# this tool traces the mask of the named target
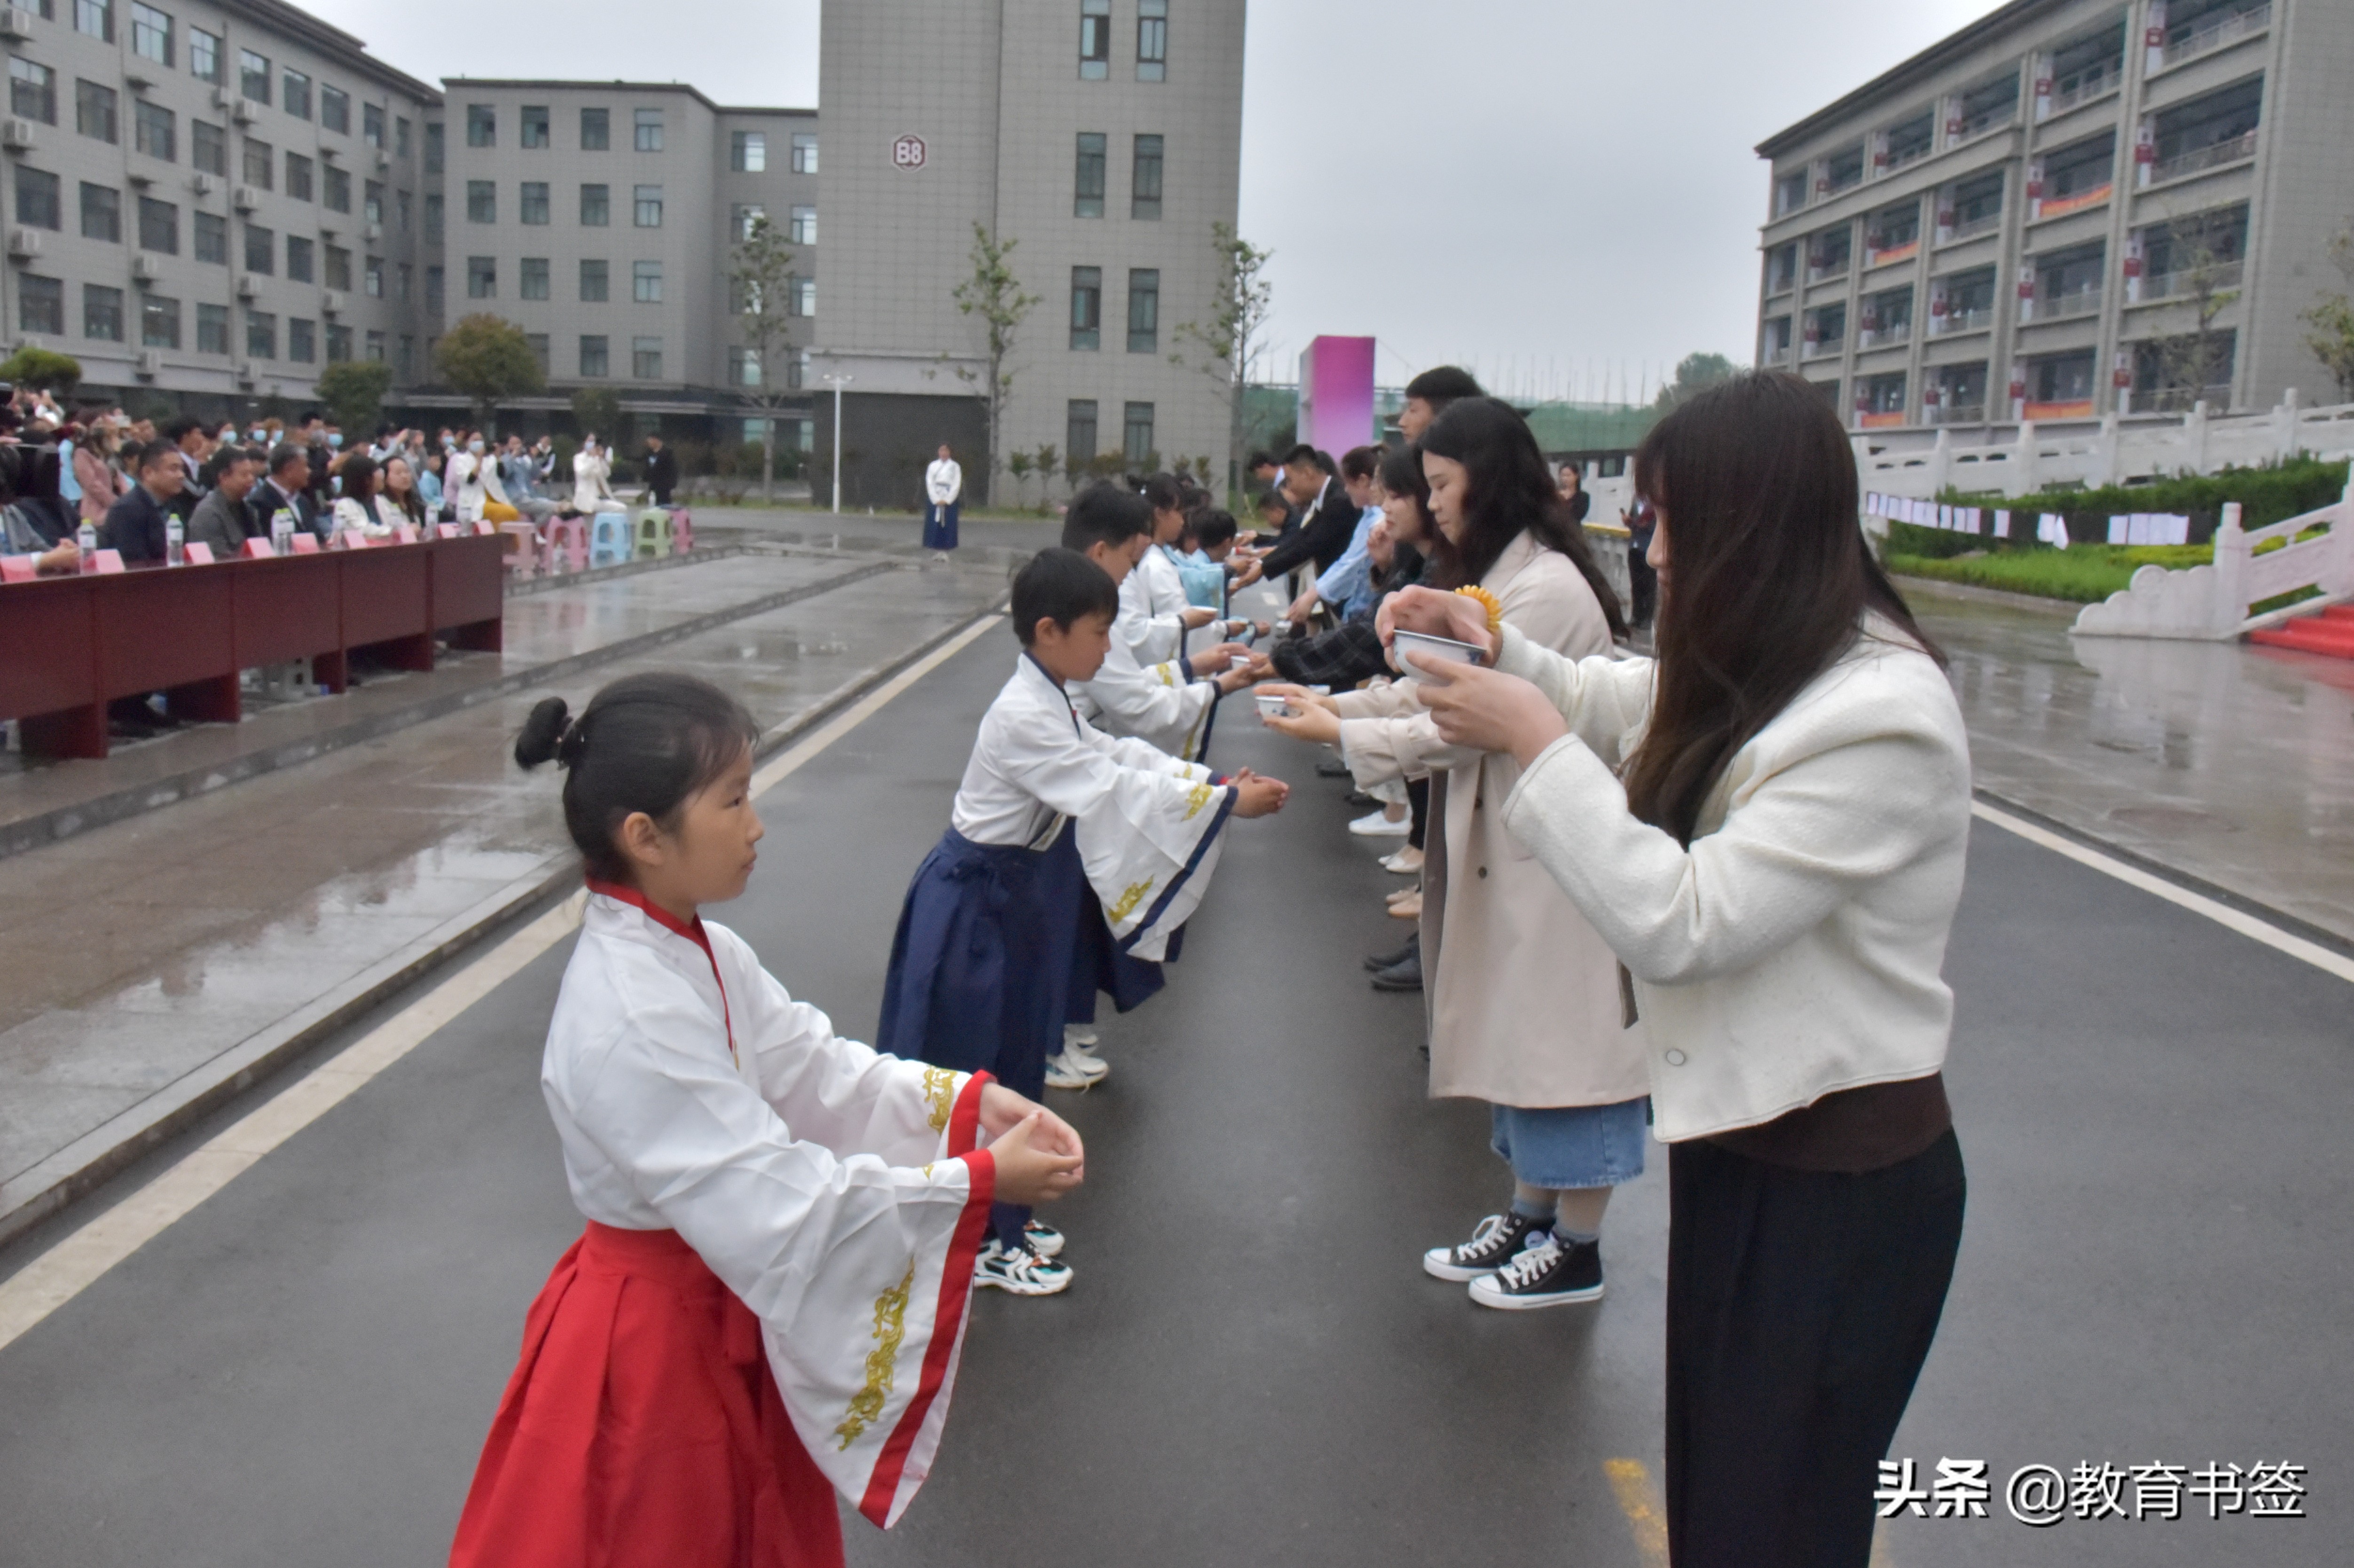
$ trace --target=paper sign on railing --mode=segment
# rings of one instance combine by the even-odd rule
[[[0,556],[0,584],[35,581],[38,574],[36,557],[28,555]]]
[[[276,554],[268,537],[257,535],[244,539],[240,547],[243,556],[249,559],[260,559],[272,558]]]
[[[184,558],[188,565],[206,565],[214,564],[215,558],[209,544],[202,541],[191,541],[184,546]]]
[[[291,553],[294,555],[308,555],[319,553],[320,545],[316,535],[305,529],[293,535],[290,538]]]
[[[95,571],[101,574],[122,573],[126,568],[119,550],[111,548],[101,548],[95,553]]]

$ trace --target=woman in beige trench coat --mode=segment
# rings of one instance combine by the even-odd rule
[[[1422,948],[1426,975],[1432,1096],[1481,1098],[1491,1105],[1492,1148],[1512,1169],[1515,1192],[1508,1212],[1481,1219],[1468,1241],[1425,1254],[1426,1273],[1468,1285],[1473,1302],[1520,1310],[1598,1299],[1604,1288],[1596,1239],[1611,1187],[1641,1174],[1647,1131],[1647,1068],[1639,1026],[1626,1023],[1615,957],[1539,862],[1503,829],[1500,810],[1519,773],[1510,755],[1456,751],[1441,740],[1410,679],[1314,701],[1323,711],[1268,723],[1303,738],[1338,741],[1359,787],[1428,776],[1432,822],[1424,873]],[[1614,595],[1560,504],[1549,469],[1523,419],[1501,401],[1483,397],[1455,403],[1426,431],[1420,452],[1444,546],[1434,553],[1430,579],[1437,587],[1478,583],[1523,636],[1570,657],[1607,655],[1621,627]]]

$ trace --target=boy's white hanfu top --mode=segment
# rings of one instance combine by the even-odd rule
[[[1177,658],[1184,652],[1185,630],[1183,616],[1190,603],[1176,566],[1157,545],[1147,551],[1120,584],[1120,607],[1114,635],[1127,641],[1138,665],[1146,666]]]
[[[1082,715],[1112,735],[1141,739],[1168,755],[1183,759],[1197,759],[1206,741],[1210,716],[1219,694],[1214,680],[1194,680],[1182,657],[1145,664],[1133,655],[1116,623],[1107,657],[1093,679],[1074,685],[1071,697]]]
[[[1108,736],[1082,717],[1063,688],[1026,653],[986,714],[953,807],[952,826],[974,843],[1048,847],[1065,818],[1075,820],[1077,847],[1088,878],[1122,950],[1153,961],[1163,957],[1168,938],[1196,908],[1215,865],[1225,823],[1238,792],[1197,764],[1182,762],[1140,738]]]
[[[674,1230],[759,1319],[775,1383],[808,1452],[838,1489],[879,1526],[895,1521],[928,1474],[946,1417],[978,1249],[995,1183],[991,1155],[975,1148],[982,1076],[907,1063],[835,1035],[824,1012],[792,999],[738,937],[715,923],[684,926],[630,890],[595,883],[551,1022],[541,1076],[577,1207],[591,1221],[627,1230]]]

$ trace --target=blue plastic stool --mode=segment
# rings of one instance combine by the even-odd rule
[[[620,564],[629,559],[631,554],[629,521],[626,514],[616,511],[599,511],[593,515],[589,552],[589,565],[592,568]]]

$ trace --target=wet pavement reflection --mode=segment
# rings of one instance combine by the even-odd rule
[[[1945,645],[1971,736],[1976,781],[1981,789],[2078,830],[2354,940],[2354,662],[2238,644],[2071,636],[2071,613],[1934,593],[1910,578],[1902,583],[1929,632]]]
[[[389,974],[515,885],[543,877],[569,860],[554,773],[522,774],[507,755],[512,737],[533,702],[557,694],[578,706],[600,684],[635,669],[681,667],[706,673],[737,694],[765,726],[782,727],[906,652],[1002,599],[1005,563],[981,551],[952,563],[907,561],[875,576],[551,684],[532,687],[0,863],[0,1182],[8,1181],[267,1028],[379,969]],[[780,583],[842,574],[843,561],[741,558],[514,602],[526,658],[629,636],[670,616],[707,611],[716,600],[701,573],[726,573],[726,599],[748,600]],[[790,835],[771,825],[770,849],[789,853]]]

